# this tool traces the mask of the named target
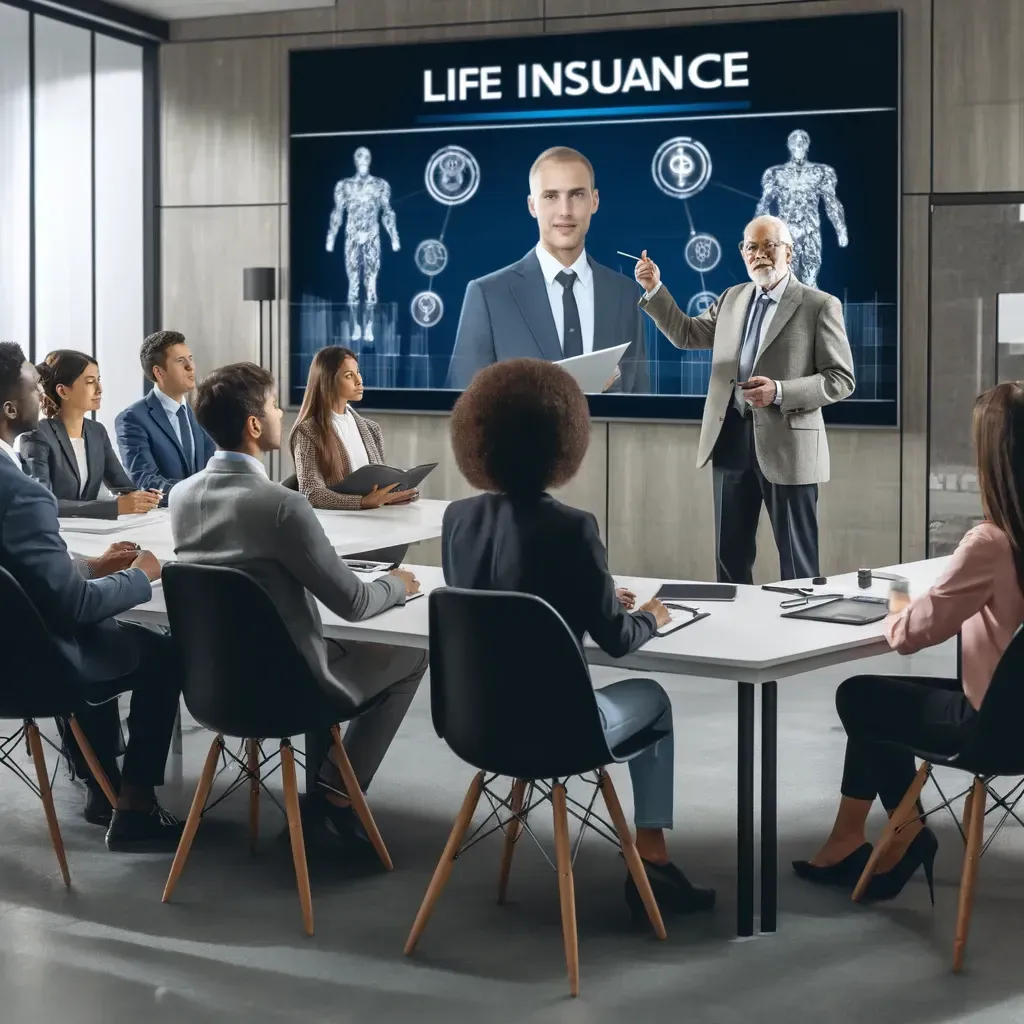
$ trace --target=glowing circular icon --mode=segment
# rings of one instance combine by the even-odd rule
[[[674,137],[662,143],[656,152],[652,162],[652,176],[658,188],[666,194],[675,198],[686,199],[700,192],[707,184],[711,176],[712,164],[708,151],[702,143],[689,137]]]
[[[443,271],[448,261],[448,249],[440,240],[429,239],[420,242],[415,251],[414,260],[416,266],[424,275],[433,276]]]
[[[443,303],[439,295],[431,291],[421,291],[415,295],[411,303],[411,315],[415,323],[424,328],[429,328],[438,322],[443,315]]]
[[[687,265],[693,270],[699,273],[705,273],[714,269],[721,260],[722,252],[721,246],[717,239],[707,233],[699,233],[692,236],[687,243],[684,251],[684,255]]]
[[[480,180],[480,167],[475,157],[467,150],[459,146],[449,145],[435,152],[428,161],[425,173],[425,184],[430,195],[441,204],[450,206],[459,205],[469,200],[476,193]]]
[[[686,311],[688,316],[695,317],[703,313],[715,303],[718,297],[714,292],[705,290],[693,295],[688,302]]]

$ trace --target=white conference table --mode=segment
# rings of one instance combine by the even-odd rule
[[[591,664],[614,665],[628,671],[665,673],[717,679],[738,684],[737,739],[737,934],[744,937],[754,934],[756,873],[755,868],[755,691],[760,687],[762,699],[760,825],[760,931],[771,932],[777,928],[777,681],[890,651],[879,623],[855,626],[781,618],[780,602],[789,596],[752,586],[740,586],[735,602],[703,603],[710,616],[663,638],[655,637],[637,651],[620,659],[610,658],[587,637],[583,649]],[[360,623],[347,622],[321,606],[326,636],[429,649],[428,600],[418,599]],[[948,560],[940,558],[879,569],[909,578],[912,596],[929,588]],[[870,589],[860,590],[855,573],[831,578],[818,592],[886,596],[889,582],[876,580]],[[155,588],[153,599],[123,616],[138,621],[167,624],[162,589]],[[651,597],[666,580],[616,576],[616,584],[632,589],[639,605]],[[439,567],[410,565],[426,593],[445,584]],[[783,585],[796,587],[807,581],[790,581]]]
[[[411,544],[441,537],[442,516],[449,502],[433,499],[421,499],[408,505],[384,507],[372,510],[340,511],[317,510],[317,515],[338,555],[345,555]],[[76,518],[60,519],[61,534],[71,551],[87,557],[99,556],[112,542],[121,540],[132,541],[149,550],[162,562],[174,559],[174,552],[167,509],[159,509],[144,515],[120,517],[116,520],[96,520]]]

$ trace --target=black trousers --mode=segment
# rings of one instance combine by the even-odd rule
[[[170,634],[133,623],[121,623],[125,643],[136,643],[139,654],[138,666],[131,674],[108,682],[93,684],[83,690],[83,699],[75,714],[100,763],[115,789],[119,788],[121,782],[140,787],[163,785],[165,767],[179,704],[181,672]],[[124,748],[123,768],[119,771],[116,759],[123,749],[117,696],[131,690],[128,743]],[[70,730],[62,730],[65,745],[79,775],[86,778],[92,777]]]
[[[780,580],[819,576],[817,505],[818,485],[778,485],[766,480],[757,462],[754,444],[752,416],[743,416],[730,404],[712,455],[716,540],[717,577],[720,582],[750,585],[756,553],[756,535],[762,502],[767,508],[780,558]]]
[[[872,801],[878,796],[888,812],[896,809],[916,775],[915,759],[910,750],[891,744],[901,744],[934,754],[951,755],[961,750],[975,723],[977,713],[967,699],[958,680],[941,678],[861,675],[844,680],[836,692],[836,708],[848,736],[841,790],[843,796]]]

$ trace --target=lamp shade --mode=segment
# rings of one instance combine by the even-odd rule
[[[276,299],[276,269],[271,267],[254,267],[243,269],[243,297],[245,301],[272,301]]]

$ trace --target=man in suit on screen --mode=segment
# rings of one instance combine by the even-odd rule
[[[839,299],[803,284],[792,274],[793,242],[785,222],[774,216],[759,216],[746,227],[740,248],[751,282],[730,287],[704,313],[692,318],[679,308],[661,280],[657,265],[644,253],[634,272],[645,292],[639,303],[673,345],[681,349],[713,349],[711,373],[698,448],[698,468],[712,461],[718,580],[749,585],[756,553],[756,534],[762,503],[767,506],[780,558],[780,577],[785,580],[819,575],[817,507],[818,485],[830,479],[830,460],[821,407],[846,399],[854,390],[853,362]]]
[[[528,208],[539,227],[539,244],[519,261],[468,283],[449,372],[449,385],[463,390],[479,369],[505,358],[527,357],[559,360],[626,343],[630,345],[604,390],[642,393],[649,390],[642,315],[637,310],[635,285],[622,275],[594,261],[585,251],[585,240],[591,218],[600,205],[592,166],[584,155],[565,146],[544,151],[531,166]]]

